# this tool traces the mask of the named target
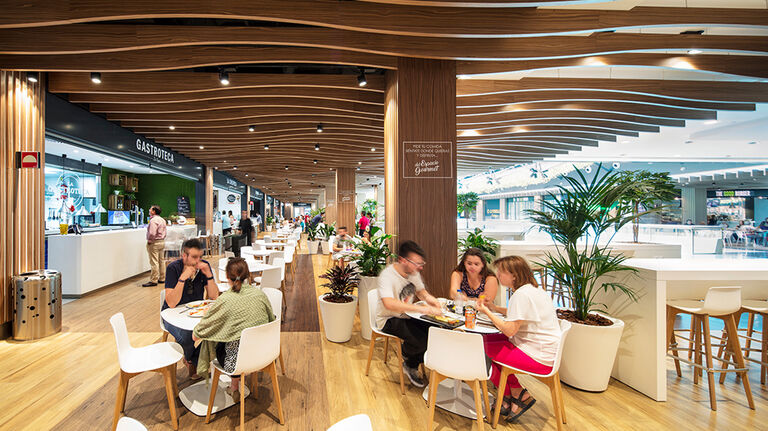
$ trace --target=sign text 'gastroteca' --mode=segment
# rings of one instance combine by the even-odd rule
[[[145,153],[156,159],[164,161],[171,163],[175,163],[174,160],[174,154],[171,152],[157,146],[151,143],[144,141],[140,139],[136,139],[136,146],[137,150]]]

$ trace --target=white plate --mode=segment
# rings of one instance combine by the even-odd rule
[[[477,313],[476,318],[478,319],[477,320],[492,324],[491,320],[488,316],[483,313]],[[503,319],[504,317],[502,314],[493,312],[493,314]]]
[[[214,302],[213,300],[197,300],[199,301],[194,301],[184,304],[185,307],[189,309],[198,308],[199,308],[198,305],[207,304]]]

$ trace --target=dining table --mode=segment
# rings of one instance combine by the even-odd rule
[[[261,250],[255,249],[251,247],[243,247],[241,250],[241,255],[249,255],[263,260],[272,254],[276,252],[276,250]]]
[[[444,379],[438,386],[435,405],[440,408],[470,419],[476,419],[477,415],[473,391],[468,384],[459,379]],[[481,334],[495,334],[500,332],[490,321],[482,322],[480,317],[482,313],[478,312],[478,318],[474,328],[470,329],[463,325],[453,329],[456,330]],[[409,317],[420,320],[439,327],[432,321],[424,319],[424,314],[416,312],[405,312]],[[465,321],[464,316],[443,309],[443,316]],[[429,398],[429,386],[424,389],[422,396],[426,402]],[[493,395],[489,394],[490,405],[493,405],[494,399]],[[487,417],[491,412],[480,413]],[[439,298],[440,302],[442,303],[446,300]]]
[[[256,273],[260,273],[267,269],[278,268],[278,266],[261,263],[254,260],[250,260],[246,259],[246,264],[247,262],[249,268],[249,272],[252,274]],[[228,261],[222,258],[219,262],[219,271],[226,271],[226,267]]]
[[[205,417],[207,413],[208,404],[210,393],[210,387],[204,379],[188,386],[180,391],[178,395],[181,402],[189,411],[198,416]],[[173,308],[168,308],[161,311],[161,318],[166,323],[185,330],[193,331],[197,324],[201,321],[201,317],[195,317],[188,315],[191,310],[186,303]],[[221,373],[212,408],[212,414],[226,409],[236,404],[236,402],[230,395],[226,393],[226,389],[230,384],[232,378]],[[245,387],[245,396],[247,397],[250,391],[247,384]],[[219,288],[221,291],[221,284]]]

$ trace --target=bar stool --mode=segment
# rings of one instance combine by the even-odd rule
[[[748,403],[751,410],[755,408],[744,360],[739,342],[735,316],[741,308],[741,286],[729,286],[727,287],[711,287],[708,291],[703,302],[699,300],[687,300],[683,299],[667,301],[667,337],[669,356],[674,358],[677,375],[682,377],[679,361],[685,362],[694,367],[693,376],[693,383],[698,385],[698,377],[703,369],[707,372],[711,410],[717,411],[716,405],[714,373],[737,372],[741,377]],[[727,353],[731,353],[736,361],[734,369],[716,369],[713,364],[712,347],[709,322],[710,317],[718,318],[724,321],[726,333]],[[677,353],[681,350],[689,350],[690,348],[678,348],[674,331],[675,317],[679,314],[690,314],[694,321],[693,346],[695,358],[693,362],[679,357]],[[704,343],[704,354],[706,361],[706,367],[702,366],[702,353],[701,349],[702,339]],[[726,359],[722,357],[721,361],[725,363]]]
[[[765,385],[768,374],[768,334],[766,331],[766,317],[768,317],[768,300],[744,300],[742,303],[742,311],[750,314],[746,337],[746,341],[744,351],[745,359],[751,362],[757,363],[761,365],[760,376],[761,385]],[[751,348],[751,341],[759,341],[752,336],[756,332],[761,333],[761,349]],[[761,331],[754,331],[754,325],[755,316],[760,316],[762,320],[762,327]],[[749,357],[752,351],[761,352],[760,360],[756,360]]]

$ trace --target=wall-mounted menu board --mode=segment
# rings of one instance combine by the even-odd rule
[[[189,198],[186,196],[177,196],[177,210],[178,214],[187,217],[191,216],[191,207]]]

